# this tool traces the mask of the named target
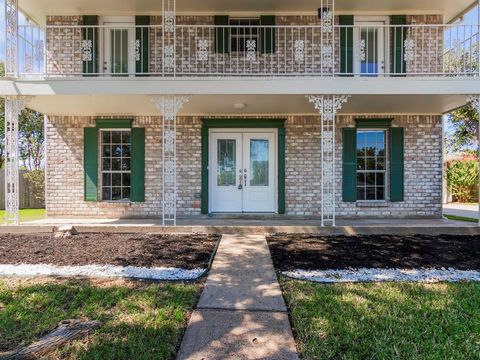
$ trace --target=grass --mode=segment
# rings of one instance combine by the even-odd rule
[[[282,284],[299,350],[303,359],[476,359],[480,357],[480,283],[443,284],[395,283],[343,284],[325,285],[282,279]]]
[[[173,359],[190,312],[196,304],[201,288],[201,284],[165,283],[161,284],[115,281],[106,281],[94,283],[87,280],[46,280],[42,283],[32,282],[10,284],[0,278],[0,352],[27,345],[54,329],[62,319],[80,319],[99,320],[104,324],[85,341],[78,340],[52,354],[50,359]]]
[[[20,218],[19,217],[20,222],[25,222],[29,221],[40,220],[45,218],[46,213],[45,209],[21,209],[19,214]],[[0,224],[3,224],[3,221],[5,217],[5,210],[0,210]]]
[[[448,215],[444,214],[444,217],[450,220],[459,221],[469,222],[478,223],[478,219],[471,218],[467,217],[452,215]]]

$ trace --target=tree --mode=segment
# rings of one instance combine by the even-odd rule
[[[470,104],[452,112],[449,116],[449,120],[452,127],[452,132],[448,135],[449,151],[456,152],[468,150],[477,149],[478,145],[478,132],[479,120],[478,113]]]

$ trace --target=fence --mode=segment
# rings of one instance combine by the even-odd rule
[[[29,172],[26,170],[19,170],[19,205],[21,209],[28,208],[44,208],[45,206],[44,202],[36,198],[34,192],[34,187],[23,175]],[[0,209],[3,210],[5,209],[5,191],[4,187],[5,177],[5,170],[0,168]]]

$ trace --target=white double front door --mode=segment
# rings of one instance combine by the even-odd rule
[[[276,153],[276,131],[267,129],[251,131],[243,130],[216,130],[210,130],[209,139],[209,196],[210,212],[276,212]]]

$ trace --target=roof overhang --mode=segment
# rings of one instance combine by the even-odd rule
[[[20,9],[33,20],[44,25],[46,15],[83,15],[87,14],[110,15],[130,15],[161,14],[162,8],[162,1],[156,0],[101,0],[19,0]],[[336,0],[335,11],[339,14],[374,14],[378,15],[411,14],[443,14],[445,22],[449,22],[477,3],[477,1],[469,0],[364,0]],[[319,4],[319,0],[266,0],[262,1],[254,0],[177,0],[177,14],[246,14],[293,14],[316,14]]]
[[[185,107],[182,113],[192,115],[205,115],[228,114],[232,115],[269,114],[315,114],[316,112],[304,95],[339,94],[353,95],[341,112],[353,114],[441,114],[465,105],[467,95],[480,93],[480,82],[476,79],[438,78],[364,78],[268,79],[211,79],[205,78],[168,80],[155,78],[65,78],[60,79],[0,81],[0,93],[6,95],[20,95],[35,96],[29,105],[36,110],[47,114],[68,115],[135,114],[150,115],[159,113],[151,100],[151,96],[166,94],[193,95],[192,99]],[[234,105],[239,103],[246,104],[243,110],[236,110]]]

